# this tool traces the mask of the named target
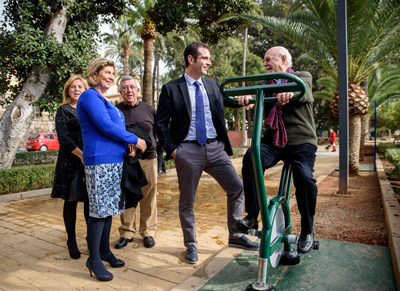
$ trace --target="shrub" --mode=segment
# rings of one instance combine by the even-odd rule
[[[388,148],[385,153],[385,158],[391,163],[396,167],[393,170],[392,175],[399,176],[400,176],[400,148],[396,148],[398,147],[394,148]]]
[[[52,164],[56,163],[57,158],[58,154],[58,150],[52,150],[50,151],[38,151],[22,152],[18,152],[15,156],[12,166],[32,165],[35,164]]]
[[[385,155],[385,154],[388,149],[397,148],[398,148],[397,146],[392,143],[386,142],[388,143],[381,143],[383,142],[379,143],[378,148],[378,152]]]
[[[0,172],[0,195],[14,193],[29,191],[52,187],[53,183],[55,168],[55,164],[46,164],[44,165],[22,166],[14,167],[10,169],[2,170]]]

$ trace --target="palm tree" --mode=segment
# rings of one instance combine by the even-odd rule
[[[113,59],[121,59],[122,61],[124,70],[123,71],[124,75],[130,75],[130,63],[129,59],[137,56],[137,53],[132,50],[132,47],[142,46],[138,40],[138,36],[132,27],[128,25],[128,20],[125,15],[121,15],[117,22],[111,24],[112,33],[102,33],[103,43],[106,44],[105,53],[105,57],[109,57]]]
[[[377,101],[377,106],[380,106],[386,102],[394,100],[400,99],[400,71],[398,67],[394,65],[390,65],[379,69],[369,76],[368,87],[369,97],[371,101]],[[370,108],[371,110],[373,106],[373,102],[371,102]],[[368,115],[372,115],[371,111]]]
[[[138,27],[140,36],[143,41],[144,67],[143,73],[142,94],[143,101],[151,105],[154,97],[152,95],[152,69],[151,65],[153,53],[153,41],[157,38],[157,33],[155,25],[151,20],[148,15],[148,10],[155,5],[153,0],[134,0],[133,2],[136,9],[130,10],[127,14],[128,19],[128,24],[133,25],[137,25],[138,21],[141,24]]]
[[[359,154],[361,130],[360,115],[365,114],[369,105],[368,98],[359,84],[378,69],[388,64],[399,56],[400,36],[400,0],[353,0],[347,2],[348,24],[348,63],[349,93],[349,155],[350,175],[358,175],[359,169]],[[232,15],[225,17],[242,17],[262,24],[280,33],[290,40],[306,53],[301,57],[310,59],[316,62],[332,77],[338,82],[337,14],[336,0],[296,0],[290,9],[290,15],[284,19],[279,19],[272,17],[259,17],[252,15]],[[338,114],[338,94],[335,94],[332,99],[331,107],[333,112]]]

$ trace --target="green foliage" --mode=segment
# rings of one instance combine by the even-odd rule
[[[175,167],[175,161],[174,159],[170,159],[172,160],[165,161],[164,160],[165,164],[166,169],[174,169]]]
[[[400,148],[396,147],[398,148],[390,148],[386,149],[385,154],[385,159],[386,159],[391,163],[393,164],[395,168],[393,170],[391,174],[394,175],[399,176],[400,174]]]
[[[400,0],[355,0],[347,2],[347,18],[349,77],[350,82],[359,83],[380,67],[398,59],[399,55],[400,37],[399,31],[400,27]],[[302,58],[313,61],[318,64],[337,81],[338,77],[337,64],[338,60],[337,39],[337,13],[336,0],[296,0],[289,10],[289,14],[284,20],[273,17],[260,17],[248,14],[231,15],[229,19],[233,17],[238,17],[260,23],[289,39],[305,53]]]
[[[392,130],[393,131],[400,129],[400,116],[399,112],[400,104],[400,100],[396,100],[392,101],[389,101],[382,104],[377,109],[377,126],[380,127],[385,127]]]
[[[192,0],[188,1],[180,0],[157,0],[153,8],[148,11],[149,16],[156,26],[158,32],[165,35],[170,32],[175,31],[179,33],[186,31],[192,22],[197,25],[201,37],[200,41],[204,42],[210,45],[217,44],[220,40],[225,39],[242,26],[246,21],[239,19],[233,19],[220,25],[215,22],[224,14],[249,12],[250,6],[247,0],[228,0],[210,1]]]
[[[18,167],[14,167],[10,169],[0,170],[0,195],[14,193],[29,191],[52,187],[54,176],[55,164],[45,164],[47,165],[24,166]]]
[[[378,148],[378,152],[385,155],[386,151],[390,149],[397,148],[399,147],[395,145],[395,144],[387,142],[385,143],[381,142],[380,144],[379,142]]]
[[[56,163],[56,162],[58,155],[58,150],[53,150],[49,151],[36,151],[20,152],[16,153],[12,166],[32,165],[37,164],[45,164]]]
[[[378,107],[386,102],[394,101],[400,98],[400,81],[399,83],[400,75],[400,71],[398,66],[394,65],[388,65],[377,70],[372,74],[368,77],[368,96],[370,100],[370,108],[368,116],[372,116],[374,111],[374,101],[376,101]]]
[[[99,31],[100,15],[104,21],[109,21],[114,17],[119,16],[122,12],[127,0],[108,1],[82,0],[75,1],[65,0],[61,1],[57,0],[38,1],[32,0],[6,0],[4,7],[4,20],[0,24],[0,94],[11,91],[11,97],[3,103],[11,103],[20,91],[33,67],[36,67],[49,75],[52,81],[46,89],[42,97],[37,104],[41,110],[46,110],[53,113],[60,103],[64,84],[69,77],[74,74],[84,75],[89,61],[97,56],[97,51],[96,37]],[[61,9],[62,5],[68,7],[67,11],[68,23],[61,44],[53,37],[44,35],[44,28]],[[10,85],[12,75],[18,80],[16,85]]]

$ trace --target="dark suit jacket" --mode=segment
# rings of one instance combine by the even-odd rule
[[[191,105],[189,93],[187,86],[186,80],[183,75],[181,78],[172,81],[164,85],[161,92],[156,117],[157,134],[167,154],[165,160],[172,159],[171,155],[187,135],[189,130],[191,117]],[[224,111],[224,106],[235,107],[241,107],[225,100],[219,90],[219,83],[215,80],[202,78],[202,80],[209,99],[213,122],[218,136],[217,139],[225,142],[225,150],[229,156],[233,154],[231,145],[227,134],[227,130],[225,126]]]

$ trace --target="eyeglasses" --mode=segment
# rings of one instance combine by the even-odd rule
[[[137,88],[138,87],[136,87],[132,85],[128,86],[123,86],[121,89],[125,91],[127,91],[129,89],[133,90]]]
[[[271,57],[269,56],[263,59],[265,60],[262,61],[266,62],[270,62],[271,60],[272,59],[278,56],[276,55]]]

